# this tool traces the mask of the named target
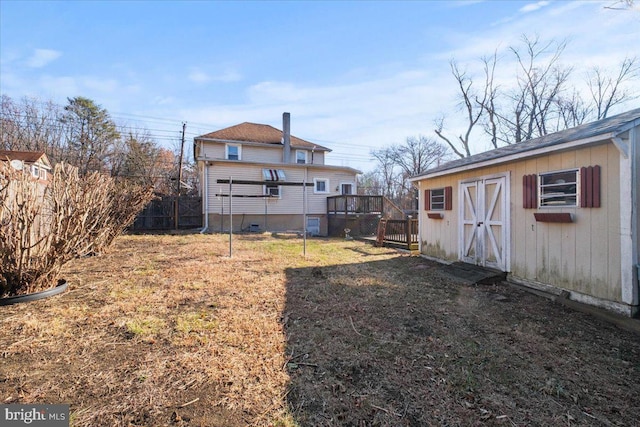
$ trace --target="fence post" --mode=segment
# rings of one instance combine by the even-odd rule
[[[412,216],[408,215],[406,219],[405,226],[406,237],[407,249],[410,250],[411,248],[411,242],[412,238],[411,229],[411,222]]]

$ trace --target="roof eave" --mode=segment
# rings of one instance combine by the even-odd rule
[[[610,140],[625,131],[618,130],[590,137],[538,148],[491,159],[486,160],[441,170],[431,173],[428,171],[423,174],[411,178],[407,181],[413,182],[452,174],[481,168],[489,166],[493,166],[527,158],[534,157],[552,152],[561,151],[573,148]]]
[[[231,164],[258,165],[274,169],[286,167],[301,168],[324,169],[347,171],[356,174],[362,174],[362,171],[346,166],[342,166],[322,164],[313,164],[307,163],[303,164],[293,163],[281,163],[259,162],[239,161],[235,160],[215,159],[200,157],[195,160],[200,161],[210,164],[218,163]]]

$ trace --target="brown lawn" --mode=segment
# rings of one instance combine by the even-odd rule
[[[391,426],[560,426],[633,426],[640,418],[640,336],[506,284],[473,287],[443,276],[434,262],[354,241],[310,239],[304,259],[301,239],[253,235],[234,236],[234,257],[228,258],[228,235],[124,236],[107,255],[75,260],[63,271],[71,289],[63,295],[39,301],[0,308],[0,403],[70,403],[73,426]]]

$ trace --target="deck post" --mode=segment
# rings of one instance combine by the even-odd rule
[[[408,215],[405,222],[405,228],[406,236],[407,250],[411,250],[412,237],[411,228],[411,224],[412,216]]]

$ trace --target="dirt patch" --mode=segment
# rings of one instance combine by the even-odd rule
[[[65,271],[70,290],[60,297],[0,308],[0,398],[2,403],[70,403],[73,426],[167,426],[466,425],[633,425],[639,418],[640,337],[586,315],[507,285],[471,287],[439,274],[438,264],[352,241],[309,239],[306,259],[302,255],[302,239],[276,239],[266,235],[236,236],[233,259],[228,257],[228,237],[219,235],[123,236],[108,254],[74,261]]]

